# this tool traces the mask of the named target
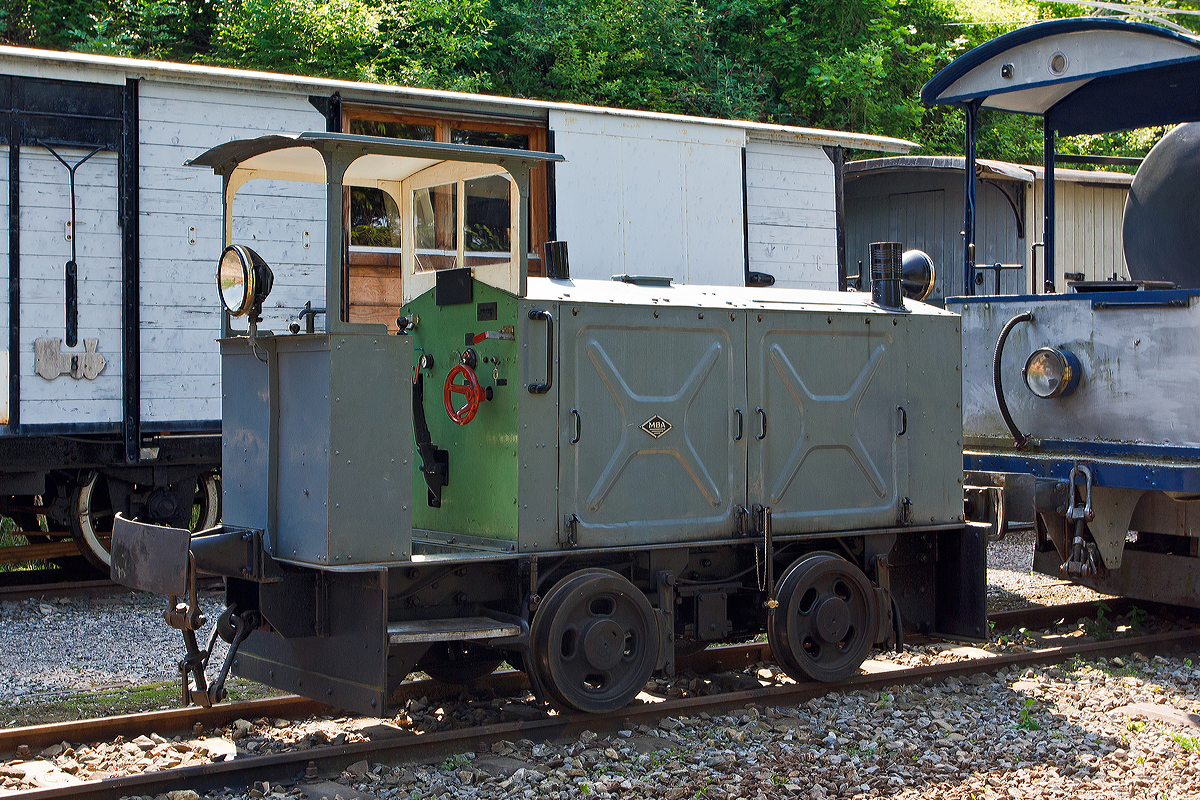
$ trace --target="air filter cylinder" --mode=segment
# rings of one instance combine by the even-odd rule
[[[902,286],[903,272],[903,244],[898,242],[878,242],[869,244],[873,301],[879,306],[887,308],[903,308]]]

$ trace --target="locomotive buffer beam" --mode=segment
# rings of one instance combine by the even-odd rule
[[[260,583],[275,583],[284,579],[282,570],[265,549],[265,536],[263,530],[220,525],[194,534],[188,530],[144,523],[127,519],[118,513],[113,527],[111,577],[113,581],[137,590],[176,596],[189,594],[189,569],[200,575],[229,577]]]
[[[250,632],[262,624],[261,616],[254,608],[238,613],[232,605],[223,609],[202,650],[196,632],[208,622],[200,609],[196,587],[196,574],[218,575],[262,583],[279,582],[283,572],[263,548],[263,531],[219,526],[193,535],[189,530],[148,524],[126,519],[118,513],[114,522],[111,571],[111,579],[130,588],[169,595],[168,607],[163,615],[168,625],[182,631],[188,655],[179,662],[182,701],[186,706],[195,703],[207,707],[219,702],[227,696],[224,686],[237,651]],[[207,680],[206,671],[218,635],[231,645],[217,676],[210,685]]]

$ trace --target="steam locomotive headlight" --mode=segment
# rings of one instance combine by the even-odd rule
[[[1044,399],[1069,396],[1078,386],[1082,375],[1082,369],[1079,361],[1075,355],[1063,347],[1044,347],[1034,351],[1027,360],[1023,372],[1025,382],[1030,391],[1036,396]]]
[[[217,282],[222,304],[231,316],[238,317],[254,312],[255,316],[272,288],[273,275],[268,265],[256,252],[242,245],[229,245],[223,252],[217,269]]]

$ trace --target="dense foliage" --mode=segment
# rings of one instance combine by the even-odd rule
[[[954,57],[1022,21],[1079,13],[1079,6],[1004,0],[982,12],[971,9],[976,0],[857,0],[377,0],[0,0],[0,42],[179,61],[201,62],[285,72],[878,133],[917,140],[928,153],[961,153],[961,114],[952,110],[923,108],[918,96],[921,85]],[[1016,161],[1040,161],[1041,135],[1037,119],[984,114],[979,154]],[[1065,141],[1064,148],[1081,152],[1143,153],[1158,135],[1141,133]],[[1176,20],[1193,25],[1200,17],[1180,16]]]

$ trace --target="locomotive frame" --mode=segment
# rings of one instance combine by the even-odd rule
[[[192,162],[223,175],[227,224],[221,279],[238,313],[251,305],[250,273],[263,268],[232,242],[233,195],[248,179],[285,178],[325,184],[328,201],[327,297],[347,299],[341,211],[345,185],[377,185],[405,208],[406,303],[395,334],[330,311],[322,332],[279,334],[258,330],[255,309],[246,331],[234,331],[228,312],[222,341],[224,525],[196,534],[119,518],[115,527],[113,577],[128,586],[172,595],[166,620],[185,633],[184,696],[204,704],[220,701],[228,671],[370,715],[387,713],[391,692],[414,669],[455,684],[488,673],[504,658],[525,668],[538,695],[560,707],[599,712],[628,704],[656,669],[672,673],[677,652],[766,632],[783,665],[794,676],[836,681],[853,673],[875,644],[901,644],[905,630],[985,638],[984,533],[962,519],[959,391],[957,319],[937,308],[899,301],[899,272],[887,307],[866,294],[673,285],[669,279],[624,274],[607,281],[528,277],[525,243],[529,169],[562,156],[326,133],[268,137],[220,145]],[[194,580],[204,574],[225,576],[227,605],[204,648]],[[421,244],[422,226],[456,225],[458,252]],[[212,684],[204,671],[217,634],[233,646]],[[489,223],[494,253],[461,244]],[[433,213],[442,190],[457,203],[457,215]],[[446,259],[447,269],[422,270],[421,257]]]

